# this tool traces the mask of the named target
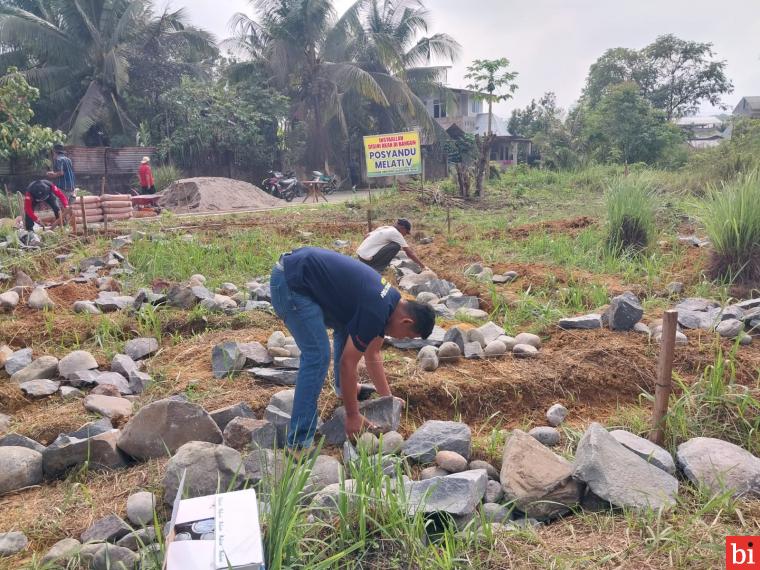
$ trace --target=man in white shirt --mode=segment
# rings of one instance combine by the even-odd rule
[[[421,268],[425,269],[425,265],[416,255],[412,249],[407,243],[404,236],[409,235],[411,228],[410,222],[403,218],[399,218],[394,226],[382,226],[367,234],[364,240],[357,250],[358,259],[380,273],[384,271],[399,251],[403,250],[411,260],[418,264]]]

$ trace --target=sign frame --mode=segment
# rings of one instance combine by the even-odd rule
[[[363,142],[365,174],[368,179],[374,178],[423,175],[423,161],[421,149],[421,138],[418,130],[402,132],[363,136]]]

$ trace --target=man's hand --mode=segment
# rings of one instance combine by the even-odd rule
[[[49,171],[46,173],[46,177],[51,178],[57,177],[57,173],[53,171]]]
[[[357,414],[353,415],[347,415],[345,422],[345,429],[347,437],[350,441],[355,442],[359,435],[364,431],[376,431],[377,427],[361,414]]]

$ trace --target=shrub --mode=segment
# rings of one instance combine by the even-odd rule
[[[183,173],[176,167],[172,165],[166,165],[162,166],[159,166],[153,169],[154,181],[157,193],[165,189],[172,183],[177,180],[183,178]]]
[[[605,197],[608,216],[608,232],[607,243],[610,250],[616,253],[622,253],[628,251],[638,252],[646,248],[650,243],[656,231],[654,209],[654,204],[656,197],[652,180],[647,176],[642,174],[616,178],[609,186]]]
[[[701,220],[713,245],[713,250],[710,267],[710,273],[713,278],[723,278],[739,283],[753,286],[760,282],[760,171],[755,170],[719,187],[710,186],[700,208]]]

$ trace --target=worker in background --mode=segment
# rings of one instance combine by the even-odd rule
[[[63,145],[57,143],[54,147],[54,157],[52,170],[47,173],[48,178],[54,179],[56,187],[65,194],[69,202],[73,198],[75,190],[75,183],[76,183],[73,164],[70,158],[66,155]]]
[[[61,210],[68,211],[69,201],[66,195],[54,184],[47,180],[38,180],[31,183],[26,189],[24,199],[24,226],[27,231],[32,231],[35,223],[42,225],[35,211],[36,206],[42,203],[46,203],[53,212],[56,220],[50,227],[55,227],[58,223],[62,223]]]
[[[144,156],[141,161],[141,165],[139,166],[138,173],[141,189],[140,195],[156,194],[156,192],[152,170],[150,164],[150,157]]]
[[[423,270],[427,269],[425,265],[418,257],[405,240],[405,236],[409,235],[411,231],[411,224],[407,219],[399,218],[394,226],[382,226],[367,234],[364,240],[358,248],[357,253],[359,260],[368,265],[379,273],[383,272],[400,250],[404,251],[410,259],[419,265]]]
[[[400,338],[427,338],[432,332],[435,322],[435,314],[431,306],[402,299],[400,294],[377,273],[355,259],[335,252],[313,247],[305,247],[282,255],[273,269],[270,280],[272,305],[293,336],[301,352],[287,446],[297,455],[311,447],[317,426],[317,403],[330,364],[331,348],[326,328],[333,328],[334,375],[336,392],[342,397],[346,412],[345,429],[348,438],[354,438],[361,430],[374,428],[359,411],[358,398],[357,366],[363,356],[368,374],[380,396],[392,396],[385,373],[380,352],[385,335]]]

